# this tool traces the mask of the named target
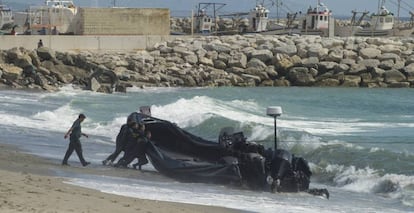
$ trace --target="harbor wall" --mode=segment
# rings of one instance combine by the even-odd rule
[[[160,35],[142,36],[110,36],[106,35],[98,36],[74,36],[52,35],[11,36],[9,35],[0,35],[0,50],[5,50],[17,47],[23,47],[27,49],[33,49],[37,48],[37,44],[41,38],[42,39],[44,46],[59,51],[82,50],[107,51],[115,51],[120,50],[124,51],[135,50],[142,50],[152,46],[157,43],[170,40],[176,38],[175,36],[164,36]]]
[[[80,8],[72,23],[72,27],[76,35],[170,35],[170,11],[166,8]]]

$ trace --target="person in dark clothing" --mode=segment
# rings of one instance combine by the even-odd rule
[[[38,43],[38,48],[39,48],[43,47],[43,43],[41,38]]]
[[[148,130],[146,130],[145,133],[145,137],[138,140],[138,143],[133,152],[137,156],[134,156],[138,159],[138,163],[132,165],[135,170],[137,166],[140,171],[143,164],[144,165],[148,163],[148,160],[146,156],[146,152],[147,144],[151,137],[151,132]]]
[[[11,35],[16,35],[15,26],[14,26],[11,31],[10,34]]]
[[[65,135],[64,138],[66,139],[70,133],[70,141],[69,146],[64,157],[62,164],[63,165],[69,166],[68,161],[69,158],[73,152],[74,151],[76,151],[77,155],[78,155],[79,159],[83,166],[87,166],[91,163],[86,161],[85,160],[82,153],[82,147],[80,142],[80,138],[82,135],[88,138],[88,134],[82,133],[81,128],[81,123],[85,120],[86,116],[83,114],[79,114],[78,119],[74,121],[73,125],[72,126]]]
[[[133,131],[127,136],[128,138],[124,155],[118,162],[115,166],[118,167],[127,167],[129,163],[130,163],[136,158],[140,157],[141,157],[141,159],[143,154],[146,160],[145,153],[145,146],[146,142],[144,134],[145,128],[144,124],[140,124],[138,125],[136,124],[132,129]]]
[[[125,153],[125,148],[127,143],[127,139],[126,137],[128,133],[128,131],[132,131],[131,128],[132,127],[131,125],[132,121],[129,117],[126,124],[122,125],[120,130],[116,138],[116,147],[114,152],[103,161],[102,162],[103,165],[107,165],[108,163],[112,164],[121,152],[124,151]]]

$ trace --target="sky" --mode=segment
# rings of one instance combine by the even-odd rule
[[[191,10],[196,8],[196,5],[201,2],[204,3],[208,2],[215,3],[223,3],[227,5],[220,10],[224,15],[227,12],[246,12],[256,5],[257,0],[115,0],[117,7],[155,7],[170,8],[172,14],[176,11],[186,12],[190,13]],[[378,0],[319,0],[330,8],[329,9],[333,11],[334,16],[350,16],[352,10],[362,11],[366,10],[371,13],[378,11]],[[279,0],[283,5],[280,10],[280,14],[286,14],[287,11],[292,12],[305,11],[310,6],[314,7],[317,4],[318,0]],[[108,7],[113,6],[114,0],[73,0],[76,5],[84,7]],[[0,0],[4,3],[16,5],[16,4],[23,5],[40,5],[44,3],[44,0]],[[402,0],[402,8],[400,14],[401,17],[408,17],[409,15],[408,11],[414,11],[414,0]],[[387,8],[397,16],[397,4],[398,0],[385,0],[385,4]],[[271,6],[271,2],[277,2],[277,0],[264,0],[265,4],[271,12],[271,13],[276,14],[276,6]],[[262,2],[263,0],[258,1]]]

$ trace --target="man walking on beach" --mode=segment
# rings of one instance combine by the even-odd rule
[[[65,135],[64,138],[66,139],[70,133],[70,141],[69,146],[64,157],[62,164],[63,165],[69,166],[68,162],[67,162],[73,151],[76,151],[77,155],[78,155],[79,159],[83,166],[87,166],[91,162],[86,162],[84,158],[83,159],[82,148],[80,141],[80,138],[82,135],[88,138],[88,135],[87,135],[81,131],[81,121],[82,123],[85,119],[87,117],[83,114],[79,114],[78,119],[74,121],[73,125],[72,126]]]

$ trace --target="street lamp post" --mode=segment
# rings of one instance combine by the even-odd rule
[[[274,149],[276,152],[277,148],[277,117],[282,115],[282,108],[279,106],[271,106],[267,108],[267,115],[270,116],[274,117]]]

